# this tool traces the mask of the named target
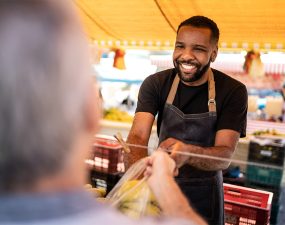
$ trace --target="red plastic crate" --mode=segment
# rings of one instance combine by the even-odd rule
[[[123,152],[123,148],[122,147],[116,140],[116,139],[110,136],[102,135],[96,135],[95,137],[93,146],[90,158],[85,162],[91,167],[91,169],[101,172],[108,173],[124,172]]]
[[[272,192],[263,191],[234,185],[226,184],[224,182],[224,198],[225,220],[225,225],[268,225],[270,220],[270,215],[271,205],[273,194]]]

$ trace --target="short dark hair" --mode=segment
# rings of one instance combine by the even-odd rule
[[[209,28],[211,31],[211,40],[217,43],[219,40],[219,29],[216,23],[212,20],[204,16],[194,16],[192,17],[191,17],[182,22],[178,27],[177,33],[182,26],[191,26],[201,28]]]

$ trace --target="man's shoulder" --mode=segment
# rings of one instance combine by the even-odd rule
[[[218,70],[212,68],[212,69],[214,76],[216,85],[219,86],[221,85],[227,87],[231,89],[234,88],[241,88],[246,89],[246,86],[241,82],[232,77],[231,76],[224,73]]]
[[[165,75],[169,75],[170,76],[176,73],[176,72],[175,68],[171,68],[164,70],[154,73],[158,76]]]
[[[143,87],[146,88],[152,87],[160,89],[160,88],[171,85],[172,81],[173,81],[176,74],[175,69],[173,68],[169,69],[168,69],[161,71],[160,71],[148,76],[143,82]]]
[[[155,73],[149,76],[148,78],[150,79],[162,81],[170,80],[175,76],[176,72],[174,68],[170,68],[170,69],[163,70]]]

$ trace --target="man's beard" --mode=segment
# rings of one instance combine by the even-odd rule
[[[200,79],[206,72],[210,66],[211,60],[209,60],[209,61],[206,65],[202,67],[201,64],[199,64],[195,63],[195,65],[197,68],[197,70],[191,77],[183,76],[183,74],[180,69],[179,64],[183,63],[187,63],[185,62],[180,62],[176,61],[174,64],[174,66],[176,69],[179,77],[182,81],[187,82],[194,82]],[[193,63],[189,63],[192,64],[194,64]]]

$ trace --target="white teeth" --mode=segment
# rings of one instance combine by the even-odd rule
[[[193,65],[185,64],[181,64],[181,66],[185,69],[189,70],[194,68],[194,66]]]

